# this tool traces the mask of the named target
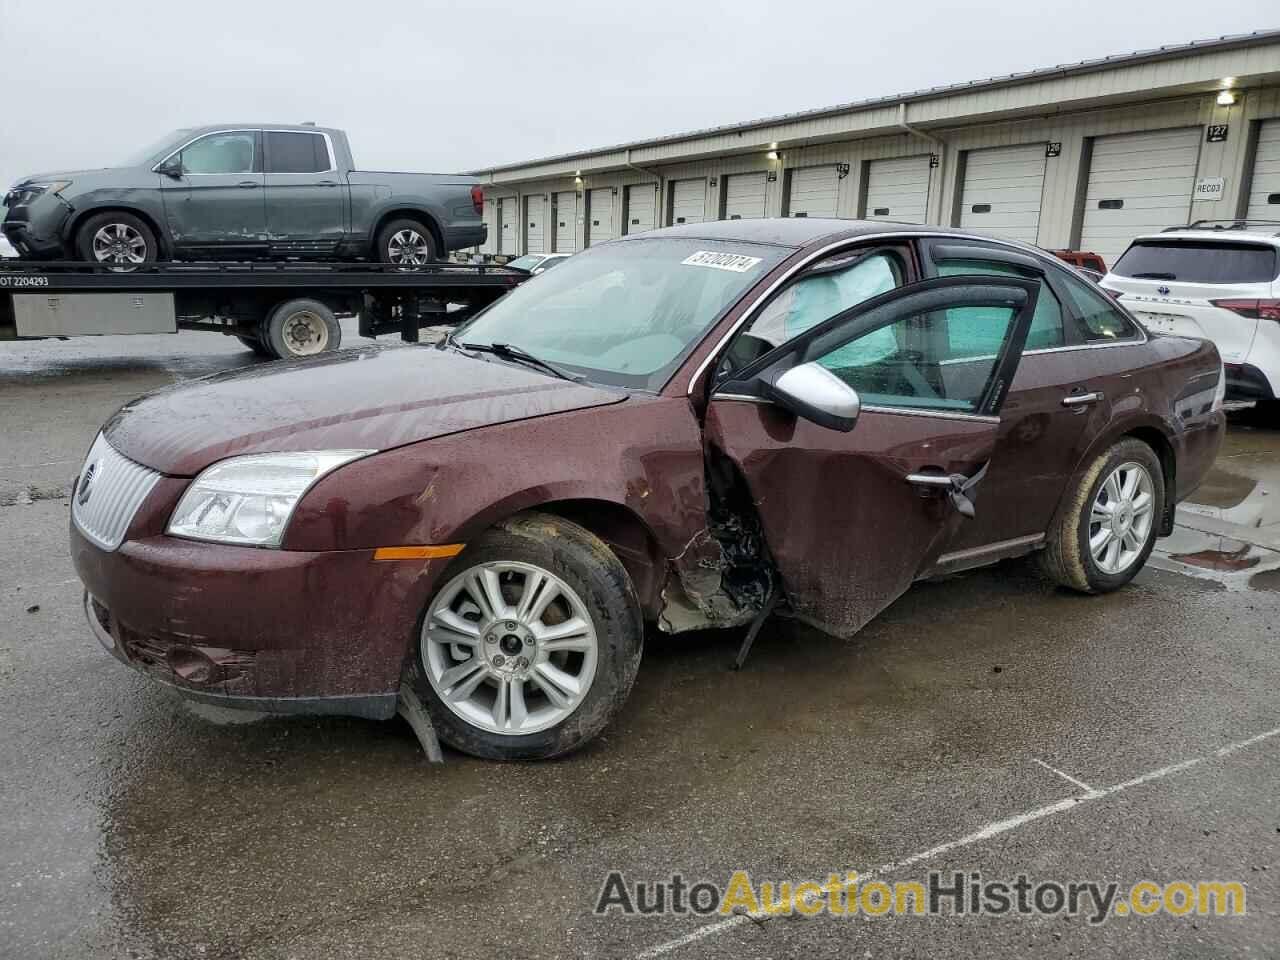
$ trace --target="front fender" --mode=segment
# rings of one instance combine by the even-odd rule
[[[68,199],[73,211],[63,224],[61,240],[68,244],[74,243],[75,233],[87,218],[102,210],[124,210],[139,216],[150,224],[163,250],[168,250],[170,246],[162,200],[158,189],[131,187],[102,187]]]

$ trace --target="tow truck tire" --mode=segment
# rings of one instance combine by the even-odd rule
[[[236,337],[242,344],[256,355],[267,358],[273,358],[277,355],[258,337],[236,335]]]
[[[431,231],[420,222],[405,218],[398,218],[389,222],[379,231],[375,242],[377,259],[382,263],[412,266],[436,261],[439,256]]]
[[[547,759],[573,752],[599,734],[620,710],[632,688],[642,656],[644,625],[638,597],[627,572],[611,549],[587,529],[548,513],[528,512],[506,520],[475,539],[449,565],[423,615],[410,666],[412,682],[441,740],[458,750],[489,760]],[[523,693],[500,693],[516,684]]]
[[[155,262],[158,258],[158,242],[150,226],[137,216],[124,211],[107,211],[90,217],[81,225],[76,234],[76,252],[83,261],[117,264],[123,272],[141,264]]]
[[[314,299],[300,298],[282,303],[271,311],[264,323],[263,341],[274,356],[283,359],[299,359],[338,349],[341,341],[341,328],[332,309],[323,303]]]

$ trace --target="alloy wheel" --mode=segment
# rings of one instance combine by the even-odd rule
[[[392,235],[388,242],[388,258],[392,263],[410,265],[422,265],[430,262],[430,247],[426,238],[416,230],[406,228],[398,231]]]
[[[92,251],[97,262],[135,265],[144,263],[147,251],[147,241],[137,229],[125,223],[107,223],[96,231],[92,240]]]
[[[1124,572],[1136,562],[1144,549],[1154,523],[1155,509],[1154,484],[1146,467],[1136,462],[1126,462],[1115,468],[1100,487],[1091,507],[1088,532],[1090,553],[1096,565],[1104,574],[1115,575]]]
[[[522,562],[490,562],[475,565],[452,578],[432,601],[424,620],[421,638],[421,655],[427,678],[440,700],[454,713],[476,728],[495,734],[523,735],[551,728],[566,720],[586,697],[594,680],[598,657],[598,637],[590,615],[580,595],[562,579],[540,566]]]

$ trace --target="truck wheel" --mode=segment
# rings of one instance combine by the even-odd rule
[[[236,335],[236,339],[255,354],[262,357],[273,358],[276,356],[272,351],[260,338],[247,336]]]
[[[390,222],[379,231],[376,241],[378,259],[385,264],[421,265],[436,261],[437,255],[431,233],[422,223],[408,219],[397,219]]]
[[[1130,438],[1119,441],[1095,459],[1068,498],[1066,507],[1050,531],[1045,549],[1038,554],[1039,566],[1049,578],[1062,585],[1084,593],[1106,593],[1127,584],[1144,565],[1154,546],[1164,505],[1165,492],[1162,465],[1151,447],[1139,440]]]
[[[296,299],[278,305],[265,320],[263,340],[273,355],[283,359],[292,359],[312,356],[339,348],[341,339],[341,328],[333,311],[323,303],[312,299]]]
[[[547,514],[525,513],[498,525],[473,542],[451,563],[423,618],[414,664],[414,682],[441,739],[462,752],[489,759],[543,759],[565,754],[584,745],[603,729],[624,704],[637,673],[643,646],[643,620],[631,579],[615,555],[602,541],[580,526]]]
[[[76,236],[76,250],[82,260],[99,263],[120,265],[119,269],[125,271],[158,260],[158,244],[152,229],[137,216],[123,211],[108,211],[88,218],[79,229]]]

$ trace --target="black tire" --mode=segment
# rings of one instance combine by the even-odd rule
[[[598,538],[580,526],[548,514],[526,512],[490,529],[455,558],[442,576],[439,589],[444,589],[458,575],[485,562],[510,561],[532,564],[554,574],[577,593],[589,615],[597,636],[596,665],[592,683],[578,706],[555,726],[525,735],[493,733],[471,723],[445,704],[426,676],[422,623],[414,638],[413,681],[441,740],[462,752],[488,759],[546,759],[566,754],[586,744],[606,727],[627,699],[637,673],[643,649],[644,626],[638,600],[628,574],[613,552]]]
[[[159,260],[159,245],[154,232],[148,224],[136,215],[123,211],[107,211],[90,217],[78,228],[75,241],[77,255],[84,261],[109,263],[120,262],[119,270],[126,271],[144,263],[151,263]],[[95,251],[95,237],[104,229],[133,245],[127,248],[141,254],[141,260],[135,262],[100,259],[99,252]],[[137,246],[138,240],[145,246],[140,251]]]
[[[304,298],[300,298],[282,303],[271,311],[264,323],[262,340],[270,355],[283,359],[298,359],[338,349],[341,342],[341,327],[332,309],[320,301]]]
[[[390,264],[405,263],[411,265],[437,261],[440,256],[432,233],[423,223],[412,219],[401,218],[390,221],[380,229],[375,240],[376,256],[380,262]],[[397,257],[394,241],[400,238],[408,239],[407,234],[421,241],[414,260],[406,261]]]
[[[273,358],[277,355],[259,338],[255,337],[236,335],[236,339],[255,354],[262,357]]]
[[[1147,561],[1159,532],[1165,501],[1164,475],[1160,460],[1150,446],[1137,439],[1125,438],[1115,444],[1093,461],[1073,490],[1069,491],[1064,508],[1048,535],[1045,549],[1038,554],[1038,562],[1043,573],[1058,584],[1083,593],[1095,594],[1113,591],[1128,583]],[[1092,508],[1102,486],[1117,468],[1128,462],[1144,467],[1151,481],[1153,504],[1150,528],[1141,549],[1133,561],[1118,572],[1113,573],[1102,570],[1090,549]]]

